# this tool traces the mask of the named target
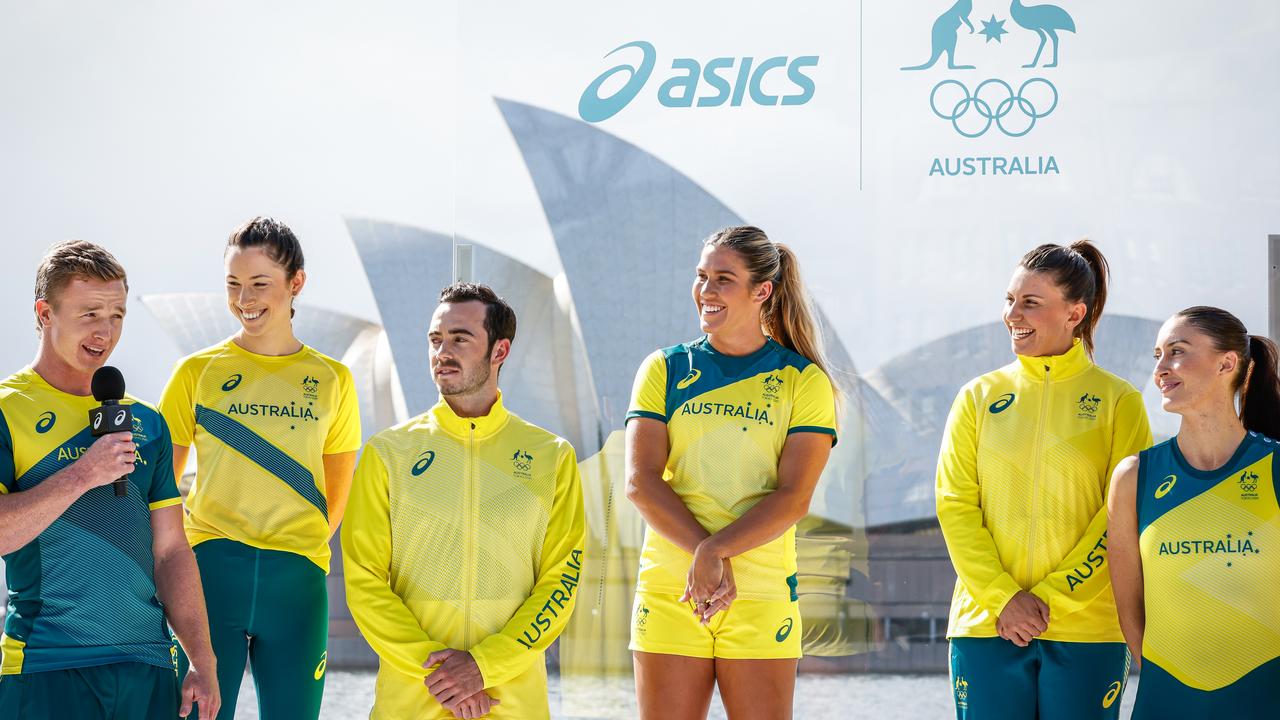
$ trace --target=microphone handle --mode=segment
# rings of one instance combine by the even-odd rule
[[[113,482],[114,493],[116,497],[124,497],[127,495],[128,483],[128,476],[122,476]]]

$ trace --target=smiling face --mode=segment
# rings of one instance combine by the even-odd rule
[[[485,326],[486,305],[478,300],[453,303],[441,303],[433,314],[429,331],[429,355],[433,380],[442,396],[470,395],[484,390],[491,379],[496,383],[496,371],[509,353],[511,341],[503,339],[496,342],[491,351]]]
[[[772,281],[766,281],[753,287],[748,269],[741,255],[734,250],[714,245],[704,245],[692,289],[692,296],[698,315],[701,330],[709,335],[736,336],[760,332],[762,307],[772,291]]]
[[[1215,348],[1212,338],[1198,329],[1184,317],[1174,316],[1161,327],[1154,352],[1155,364],[1152,377],[1161,393],[1163,410],[1180,415],[1223,399],[1234,402],[1235,380],[1239,368],[1240,358],[1235,352],[1222,352]]]
[[[258,337],[275,333],[291,333],[291,310],[293,298],[300,292],[305,282],[305,271],[300,270],[291,278],[287,277],[285,269],[270,258],[262,247],[233,247],[227,249],[225,261],[227,300],[229,309],[241,324],[245,335]]]
[[[1013,352],[1019,355],[1031,357],[1062,355],[1071,350],[1075,330],[1085,318],[1088,309],[1084,302],[1070,302],[1049,274],[1030,270],[1019,266],[1014,272],[1007,289],[1003,315],[1004,324],[1010,335]]]
[[[36,311],[41,330],[41,355],[56,358],[59,364],[80,376],[90,376],[105,363],[119,341],[126,311],[127,290],[123,280],[102,280],[94,278],[74,277],[57,292],[53,305],[43,299],[36,300]]]

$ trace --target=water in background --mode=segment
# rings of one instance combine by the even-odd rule
[[[943,720],[954,716],[950,687],[946,675],[811,675],[799,675],[794,708],[797,720],[843,717],[863,717],[881,720]],[[610,720],[636,717],[632,678],[620,677],[595,680],[592,687],[577,685],[568,703],[562,696],[560,678],[552,675],[549,682],[552,717],[558,720]],[[374,672],[331,671],[328,675],[321,720],[354,720],[367,717],[373,700]],[[238,720],[257,720],[256,698],[251,678],[247,674],[241,687],[236,716]],[[1129,683],[1123,696],[1121,719],[1129,718],[1137,685],[1136,676]],[[726,720],[723,710],[717,698],[712,704],[710,720]]]

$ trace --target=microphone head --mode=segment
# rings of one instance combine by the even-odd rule
[[[91,381],[91,392],[97,402],[116,401],[123,399],[125,394],[125,381],[120,371],[112,366],[104,366],[96,370]]]

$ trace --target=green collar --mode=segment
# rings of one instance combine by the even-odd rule
[[[483,416],[467,418],[459,417],[442,397],[428,412],[438,425],[448,433],[463,438],[473,437],[480,439],[489,437],[500,431],[508,422],[510,414],[504,406],[501,391],[499,391],[497,399],[487,414]]]
[[[1094,363],[1085,351],[1084,345],[1080,339],[1075,338],[1071,349],[1063,355],[1051,356],[1028,356],[1018,355],[1018,360],[1025,375],[1036,380],[1044,380],[1047,376],[1054,381],[1073,376],[1091,367]]]

